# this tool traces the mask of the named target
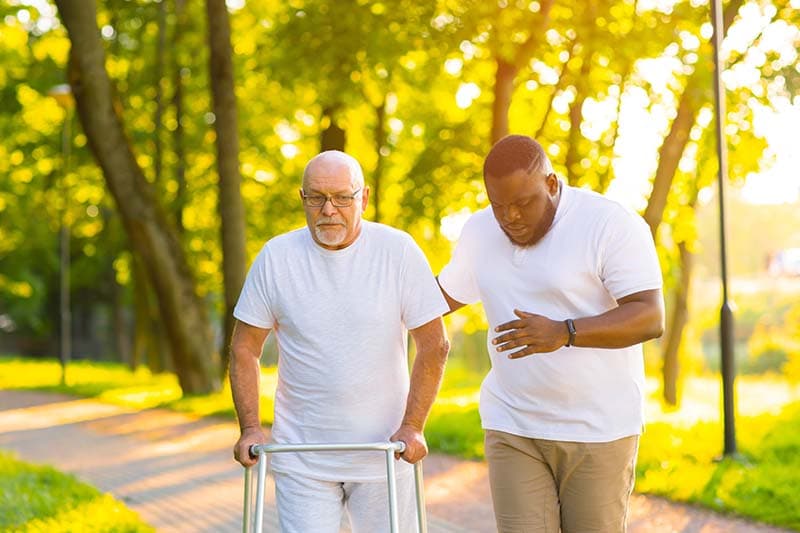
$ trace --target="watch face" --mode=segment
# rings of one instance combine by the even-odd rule
[[[566,346],[572,346],[574,343],[576,332],[575,326],[574,325],[574,321],[571,319],[566,319],[565,322],[568,330],[569,336]]]

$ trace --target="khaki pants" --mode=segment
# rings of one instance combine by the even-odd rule
[[[612,442],[596,443],[565,442],[528,438],[497,431],[487,430],[485,438],[485,452],[489,467],[489,476],[497,525],[499,533],[578,533],[587,532],[622,533],[626,531],[629,498],[633,488],[635,476],[635,462],[638,449],[638,435],[623,438]]]

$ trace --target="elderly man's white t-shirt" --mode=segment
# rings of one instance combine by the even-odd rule
[[[315,244],[307,227],[268,240],[252,265],[233,315],[239,320],[256,327],[272,329],[277,339],[279,354],[273,440],[279,443],[328,443],[385,441],[398,429],[404,413],[409,386],[407,330],[417,328],[442,315],[448,309],[423,252],[408,234],[384,225],[363,221],[360,235],[350,246],[333,252]],[[385,456],[379,452],[274,454],[271,465],[277,471],[300,474],[329,481],[367,481],[385,479]],[[401,461],[400,467],[404,472],[410,466]]]
[[[483,302],[489,326],[487,342],[492,367],[481,387],[480,411],[483,427],[532,438],[582,442],[605,442],[640,433],[643,421],[644,373],[641,344],[622,349],[563,347],[551,353],[537,354],[513,360],[491,344],[496,326],[517,319],[513,309],[539,314],[555,320],[575,319],[597,315],[616,307],[616,300],[640,291],[661,288],[662,280],[657,256],[649,230],[641,217],[609,199],[592,192],[562,184],[562,194],[552,226],[541,242],[529,247],[516,247],[502,231],[489,207],[476,213],[466,222],[450,263],[440,272],[439,283],[451,297],[462,303]]]

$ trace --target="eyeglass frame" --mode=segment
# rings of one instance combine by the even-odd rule
[[[353,202],[357,196],[363,192],[363,188],[362,186],[349,195],[338,194],[332,195],[315,194],[311,195],[307,195],[301,187],[300,192],[304,205],[314,208],[323,208],[326,203],[330,201],[331,205],[336,208],[344,208],[352,206]],[[312,198],[324,198],[323,202],[318,205],[314,205],[307,200]],[[339,205],[337,202],[341,198],[348,198],[347,203]],[[337,201],[333,199],[337,197]]]

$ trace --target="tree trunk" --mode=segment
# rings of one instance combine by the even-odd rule
[[[135,158],[112,99],[111,85],[105,67],[105,54],[96,21],[96,6],[94,0],[57,0],[58,10],[71,42],[68,77],[76,101],[78,114],[90,147],[103,172],[106,183],[116,203],[133,251],[142,261],[159,303],[160,317],[167,333],[175,360],[175,371],[184,393],[193,394],[209,393],[219,389],[211,331],[202,300],[198,296],[186,258],[173,227],[156,201],[153,192]]]
[[[549,22],[549,14],[555,0],[542,0],[540,4],[539,17],[536,24],[530,29],[529,37],[517,49],[512,59],[508,61],[496,54],[496,64],[495,83],[493,88],[494,94],[494,99],[492,107],[492,118],[491,141],[492,145],[509,133],[509,123],[508,116],[513,96],[515,76],[529,62],[535,51],[542,41]]]
[[[183,115],[183,77],[179,51],[180,39],[184,25],[184,16],[183,12],[184,0],[175,0],[175,23],[172,38],[173,62],[172,69],[174,94],[172,100],[175,110],[176,126],[173,133],[173,148],[176,161],[175,172],[175,179],[177,183],[177,188],[173,210],[176,222],[177,231],[180,235],[184,233],[183,211],[186,204],[186,195],[184,133],[184,128],[182,123]]]
[[[132,356],[132,349],[130,336],[128,334],[129,329],[125,314],[124,295],[124,287],[117,283],[115,277],[115,273],[112,268],[110,283],[112,298],[112,330],[114,341],[114,345],[118,360],[129,367],[131,370],[135,370],[136,366]]]
[[[668,195],[683,152],[688,142],[691,129],[695,121],[697,111],[699,107],[695,77],[689,80],[680,100],[677,115],[670,128],[669,132],[659,150],[659,160],[650,196],[643,216],[649,227],[654,239],[658,243],[657,234],[658,228],[663,218],[663,214],[666,207]]]
[[[707,99],[706,94],[710,97],[711,87],[704,87],[707,82],[707,72],[700,70],[701,63],[697,67],[688,80],[680,99],[677,115],[671,126],[670,130],[659,151],[659,160],[653,184],[653,188],[643,217],[649,226],[654,239],[658,243],[657,235],[659,226],[662,221],[669,191],[681,157],[688,141],[691,128],[696,119],[696,114],[700,106],[700,102]],[[726,34],[744,0],[731,0],[723,12],[723,35]]]
[[[568,77],[568,67],[569,61],[573,58],[578,42],[576,37],[571,43],[569,52],[567,57],[562,64],[562,67],[557,81],[553,88],[545,108],[545,111],[540,124],[533,136],[534,139],[538,140],[543,133],[553,107],[553,103],[562,88],[566,84]]]
[[[491,144],[493,145],[498,141],[509,133],[509,123],[508,116],[512,100],[514,88],[514,81],[518,71],[516,67],[501,58],[496,58],[496,69],[494,87],[494,98],[492,106],[492,117]]]
[[[143,266],[141,260],[134,256],[131,262],[131,268],[133,288],[133,309],[134,313],[132,366],[136,367],[143,364],[153,373],[164,372],[173,367],[169,362],[172,358],[169,347],[163,340],[163,332],[158,319],[158,310],[153,301],[153,294]]]
[[[567,152],[565,158],[565,165],[567,169],[567,180],[570,185],[577,185],[583,172],[583,168],[580,166],[581,154],[582,156],[580,141],[582,138],[581,128],[582,120],[582,108],[587,96],[588,89],[586,81],[590,73],[591,67],[592,54],[591,50],[586,50],[580,71],[575,84],[576,94],[575,98],[571,104],[569,109],[570,129],[568,133],[567,148]]]
[[[239,143],[237,125],[237,115],[229,19],[225,0],[206,0],[209,34],[211,86],[214,104],[216,139],[218,153],[219,191],[218,207],[221,221],[221,237],[223,256],[223,271],[225,307],[221,375],[224,376],[228,366],[229,350],[234,325],[233,310],[242,288],[246,274],[246,254],[244,208],[240,190],[241,178],[239,167]]]
[[[344,151],[346,143],[346,131],[338,126],[336,116],[340,106],[337,104],[323,108],[321,122],[324,128],[321,133],[320,142],[320,151],[335,150]]]
[[[381,178],[382,180],[384,157],[382,151],[386,143],[387,136],[385,129],[386,99],[385,96],[380,106],[375,106],[376,118],[376,123],[374,135],[377,154],[377,161],[373,176],[373,185],[370,196],[374,205],[375,213],[374,222],[380,222]]]
[[[603,171],[599,174],[598,181],[597,192],[604,194],[607,190],[614,177],[613,160],[614,162],[615,147],[619,137],[620,128],[619,128],[622,104],[623,98],[633,69],[634,61],[626,61],[623,70],[620,75],[619,94],[616,104],[615,119],[612,123],[611,143],[607,144],[608,154],[608,163]],[[637,1],[635,0],[633,8],[635,13]]]
[[[679,350],[682,342],[684,330],[689,318],[688,309],[688,301],[691,285],[694,261],[694,255],[689,251],[685,242],[678,243],[681,272],[678,285],[675,290],[673,308],[667,330],[667,337],[663,354],[663,392],[664,400],[670,405],[676,406],[678,402],[678,382],[680,366],[679,361]]]
[[[154,116],[154,132],[153,136],[154,144],[154,182],[163,188],[162,182],[161,184],[163,160],[163,146],[162,142],[164,106],[163,89],[164,68],[166,51],[166,29],[167,10],[166,1],[162,0],[159,4],[158,11],[158,34],[156,51],[154,83],[156,91],[155,99],[156,105]]]

